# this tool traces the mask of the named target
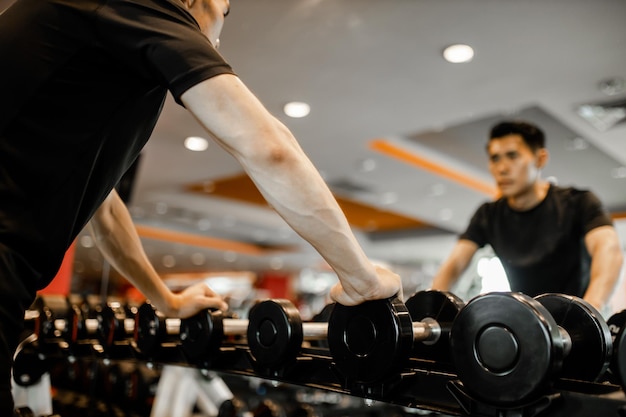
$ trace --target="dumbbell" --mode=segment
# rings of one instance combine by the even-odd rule
[[[571,348],[566,351],[566,355],[559,373],[559,377],[565,379],[572,379],[593,382],[599,381],[604,375],[608,369],[611,361],[613,350],[613,343],[610,329],[600,312],[587,302],[578,297],[554,293],[550,293],[535,297],[549,312],[559,327],[561,333],[566,332],[565,337],[571,339]]]
[[[39,295],[30,307],[25,313],[25,320],[27,328],[33,332],[37,337],[41,341],[61,338],[60,334],[55,327],[55,320],[62,318],[67,310],[68,304],[66,298],[62,296],[43,296]]]
[[[608,374],[610,382],[618,384],[626,391],[626,309],[612,315],[607,321],[612,338],[613,344],[613,354],[612,356]]]
[[[327,338],[328,324],[324,322],[303,322],[297,308],[291,301],[284,299],[269,299],[256,302],[248,313],[249,324],[247,330],[247,340],[251,355],[254,359],[255,365],[259,368],[267,370],[275,370],[288,364],[295,359],[300,351],[304,340],[311,341],[325,340]]]
[[[450,336],[451,354],[456,372],[467,393],[478,400],[492,404],[511,406],[518,406],[535,400],[545,394],[558,377],[581,379],[592,381],[600,377],[606,370],[613,346],[607,325],[595,309],[580,298],[558,294],[545,294],[534,299],[521,293],[486,293],[473,298],[461,311],[453,323]]]
[[[145,302],[139,307],[135,316],[133,343],[136,349],[143,354],[150,358],[154,357],[159,351],[164,344],[177,344],[180,340],[180,332],[181,320],[177,318],[167,318],[149,303]]]
[[[29,334],[25,339],[20,342],[14,356],[13,369],[12,376],[17,385],[24,387],[28,387],[37,384],[45,373],[49,371],[49,366],[47,357],[41,350],[37,336],[34,334]]]
[[[100,377],[100,382],[98,394],[101,399],[114,402],[119,406],[128,411],[134,410],[143,414],[149,413],[154,400],[160,375],[160,372],[153,368],[149,368],[133,361],[123,360],[121,361],[111,361],[105,364],[101,362],[99,371]]]
[[[30,330],[42,341],[50,341],[62,339],[70,345],[74,345],[80,340],[87,336],[87,331],[80,307],[65,296],[47,295],[43,296],[39,295],[31,306],[25,313],[25,319],[26,327]]]
[[[425,317],[421,320],[413,321],[411,314],[405,303],[396,296],[388,299],[371,301],[349,307],[337,304],[333,310],[328,323],[328,338],[329,348],[337,370],[353,383],[368,384],[382,382],[397,374],[406,363],[418,342],[429,344],[439,344],[438,349],[447,350],[447,338],[451,324],[447,322],[440,322],[431,317]],[[452,300],[436,291],[414,293],[414,297],[435,300],[447,304]],[[446,315],[446,319],[457,314]],[[415,315],[420,315],[416,310]]]
[[[244,319],[225,317],[225,313],[219,310],[208,309],[200,312],[192,317],[180,320],[179,337],[181,349],[187,360],[193,362],[210,360],[219,352],[224,340],[230,337],[236,338],[240,338],[246,335],[248,324],[248,320]]]
[[[465,304],[463,300],[451,292],[433,290],[417,291],[404,302],[406,306],[413,322],[423,321],[435,324],[434,331],[439,333],[438,338],[433,335],[430,339],[425,340],[421,343],[414,343],[412,353],[412,357],[422,360],[430,360],[439,363],[443,363],[450,364],[452,360],[450,353],[449,335],[452,323]]]
[[[14,417],[36,417],[35,413],[33,412],[31,408],[27,407],[19,407],[14,410]]]
[[[128,339],[132,336],[134,329],[134,321],[131,309],[115,301],[102,305],[97,305],[94,310],[94,318],[86,318],[81,307],[62,296],[39,296],[25,315],[25,320],[32,331],[41,341],[64,340],[72,347],[81,341],[96,338],[106,351],[116,342]]]
[[[95,319],[97,323],[96,337],[105,352],[108,351],[120,342],[127,343],[133,339],[134,331],[136,310],[118,301],[111,300],[103,304],[96,305],[95,310]]]
[[[149,415],[153,406],[157,391],[161,373],[160,369],[156,367],[149,367],[144,363],[138,363],[127,377],[124,389],[124,395],[127,400],[128,408],[135,411],[140,415]]]

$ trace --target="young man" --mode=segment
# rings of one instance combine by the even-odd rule
[[[363,253],[335,199],[288,129],[272,116],[240,80],[215,49],[229,5],[228,0],[18,0],[0,16],[0,234],[0,415],[11,416],[13,407],[10,391],[10,369],[24,314],[39,289],[47,285],[56,272],[68,246],[88,221],[106,258],[164,313],[172,317],[187,317],[206,307],[227,308],[222,299],[203,284],[174,295],[161,281],[143,251],[128,212],[113,187],[131,165],[150,136],[168,91],[197,118],[210,134],[237,159],[275,210],[305,239],[315,247],[337,273],[340,283],[332,289],[331,297],[341,304],[352,305],[401,293],[400,278],[392,272],[374,266]]]
[[[607,301],[618,279],[623,257],[618,236],[609,217],[596,196],[590,191],[555,186],[541,178],[541,169],[546,165],[549,155],[545,145],[544,133],[536,126],[523,122],[502,122],[492,128],[487,146],[489,169],[496,182],[501,197],[495,201],[483,204],[476,212],[448,258],[434,277],[433,289],[449,290],[469,264],[477,249],[487,244],[491,245],[506,271],[511,289],[533,296],[549,292],[565,293],[582,297],[600,310]]]

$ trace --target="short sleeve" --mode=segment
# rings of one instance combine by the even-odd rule
[[[97,13],[98,31],[104,46],[110,53],[120,58],[120,61],[145,77],[156,80],[170,90],[175,99],[180,103],[180,96],[188,89],[200,82],[217,75],[227,73],[233,74],[233,70],[200,30],[194,18],[175,0],[107,0]]]
[[[487,229],[488,204],[486,203],[478,208],[472,217],[467,228],[458,238],[472,241],[478,245],[478,247],[482,247],[489,243],[487,240]]]
[[[586,234],[593,229],[601,226],[612,225],[613,223],[608,213],[599,199],[592,191],[586,191],[581,194],[580,208],[582,219],[581,217],[583,233]]]

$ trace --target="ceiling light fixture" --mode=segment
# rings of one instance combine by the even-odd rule
[[[209,146],[209,141],[201,137],[195,136],[189,136],[184,141],[184,146],[189,150],[198,152],[207,150]]]
[[[293,101],[286,104],[283,109],[285,114],[290,117],[295,118],[302,118],[308,116],[310,112],[310,105],[304,102]]]
[[[455,63],[464,63],[469,62],[473,59],[474,53],[473,48],[468,45],[462,44],[455,44],[449,46],[445,48],[443,52],[443,56],[448,62]]]
[[[626,91],[626,82],[623,78],[619,77],[611,77],[613,78],[608,78],[600,81],[598,84],[599,89],[605,94],[609,96],[612,96],[620,94]]]
[[[375,170],[377,166],[377,161],[371,158],[366,158],[361,160],[360,160],[358,164],[358,169],[363,172],[371,172]]]
[[[604,132],[612,128],[616,125],[626,123],[626,99],[622,99],[608,103],[583,104],[576,109],[579,116],[586,120],[598,130]]]

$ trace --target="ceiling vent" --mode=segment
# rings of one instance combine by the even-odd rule
[[[619,124],[622,124],[626,122],[626,98],[622,98],[615,101],[580,105],[577,109],[578,115],[582,117],[598,130],[602,132],[605,132]]]

